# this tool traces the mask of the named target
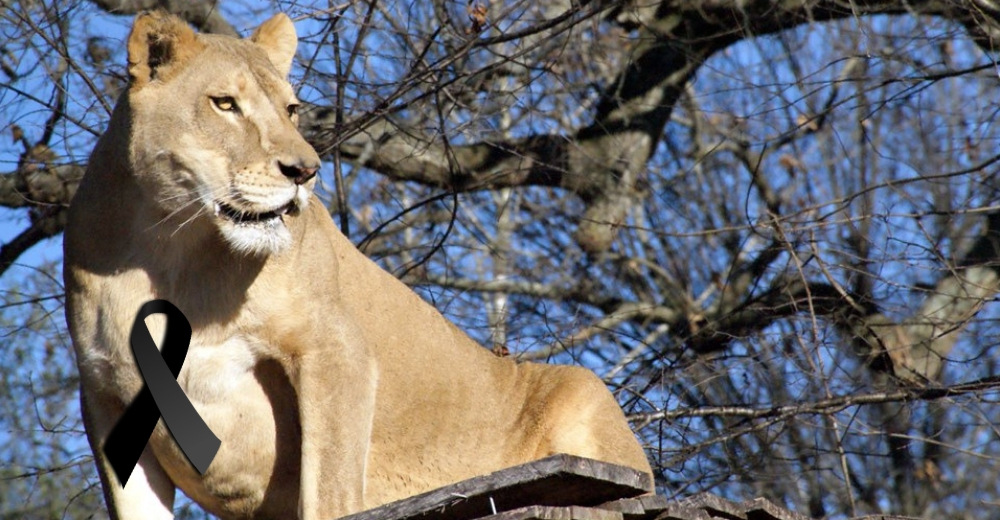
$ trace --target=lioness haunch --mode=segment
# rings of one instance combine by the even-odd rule
[[[247,39],[198,34],[173,16],[155,13],[137,16],[127,44],[131,81],[91,157],[88,170],[72,205],[65,235],[66,314],[77,353],[86,430],[98,464],[109,509],[114,518],[171,518],[175,487],[222,518],[333,518],[562,451],[651,471],[646,458],[615,400],[596,376],[582,368],[514,363],[480,347],[419,297],[356,250],[335,227],[322,204],[311,195],[320,158],[297,130],[297,99],[286,80],[297,45],[296,29],[284,14],[266,21]],[[99,449],[110,430],[143,385],[126,338],[136,312],[145,301],[160,298],[173,302],[189,318],[193,331],[189,354],[177,381],[223,445],[204,476],[191,467],[160,422],[124,489]],[[147,319],[153,338],[162,337],[164,322]]]

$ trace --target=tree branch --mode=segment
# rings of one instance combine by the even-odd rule
[[[64,208],[52,208],[47,214],[33,215],[32,224],[9,242],[0,247],[0,275],[7,271],[24,252],[43,240],[54,236],[61,232],[65,225],[66,217]]]
[[[21,169],[6,173],[0,175],[0,206],[15,209],[29,207],[50,206],[68,207],[84,174],[86,166],[76,164],[50,165],[42,163],[26,162]]]
[[[919,2],[802,0],[782,3],[721,0],[709,2],[626,2],[608,15],[623,26],[636,31],[636,46],[616,79],[603,90],[591,122],[569,135],[543,134],[516,140],[489,141],[455,148],[451,164],[443,146],[431,138],[382,120],[343,142],[341,150],[345,157],[394,179],[460,191],[515,186],[555,186],[579,196],[587,205],[574,236],[582,248],[590,253],[606,252],[635,194],[635,184],[642,176],[683,88],[705,61],[715,53],[744,38],[770,34],[804,24],[875,14],[909,14],[934,15],[957,21],[975,31],[976,42],[988,50],[1000,30],[997,13],[988,3],[959,4],[942,0]],[[318,134],[337,135],[316,118],[312,121]]]
[[[910,318],[898,323],[881,314],[873,314],[841,323],[841,329],[855,338],[856,345],[873,359],[889,357],[893,374],[905,381],[921,384],[936,380],[940,373],[943,362],[954,346],[960,333],[987,301],[991,300],[1000,290],[1000,212],[991,212],[987,217],[983,232],[959,264],[949,269],[928,294],[922,305]]]
[[[737,417],[749,419],[776,418],[783,420],[795,415],[836,413],[852,406],[919,401],[928,401],[996,390],[1000,389],[1000,376],[994,376],[944,387],[913,387],[886,392],[839,396],[813,402],[771,407],[725,406],[705,406],[690,408],[682,408],[670,411],[665,410],[649,413],[631,414],[628,420],[646,425],[655,420],[672,420],[681,418],[714,416]]]

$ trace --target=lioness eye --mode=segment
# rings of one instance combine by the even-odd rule
[[[229,111],[236,112],[240,110],[233,97],[227,96],[223,96],[221,97],[212,97],[211,99],[217,108],[223,111]]]
[[[298,112],[299,106],[298,104],[291,104],[287,106],[287,111],[290,118],[295,116]]]

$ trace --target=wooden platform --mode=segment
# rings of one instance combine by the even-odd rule
[[[447,486],[419,495],[347,517],[345,520],[470,520],[489,518],[493,520],[527,520],[533,518],[544,520],[619,520],[623,518],[621,512],[607,511],[592,512],[591,508],[620,499],[635,497],[644,493],[651,487],[649,476],[631,468],[568,455],[558,455]],[[618,516],[596,516],[601,513],[614,513]]]
[[[567,455],[558,455],[461,482],[347,517],[343,520],[810,520],[806,516],[784,509],[762,498],[735,503],[710,494],[703,493],[677,500],[669,500],[662,496],[645,494],[650,485],[649,476],[630,468]],[[877,515],[854,520],[916,520],[890,515]]]

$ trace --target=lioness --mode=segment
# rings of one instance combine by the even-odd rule
[[[81,398],[87,433],[97,461],[109,510],[114,518],[171,518],[176,487],[209,511],[223,518],[336,518],[450,483],[559,452],[601,459],[650,472],[650,466],[615,400],[596,376],[582,368],[513,363],[483,349],[400,282],[363,256],[338,230],[311,191],[321,159],[297,131],[297,101],[286,79],[298,42],[288,17],[277,14],[246,39],[197,34],[174,16],[154,12],[137,17],[127,43],[130,81],[91,157],[88,170],[71,207],[65,234],[66,311],[81,376]],[[177,382],[223,444],[204,476],[191,466],[160,421],[124,489],[100,449],[109,432],[143,385],[127,339],[139,306],[150,299],[167,299],[191,320],[193,341]],[[165,323],[153,316],[146,320],[153,338],[162,337]]]

